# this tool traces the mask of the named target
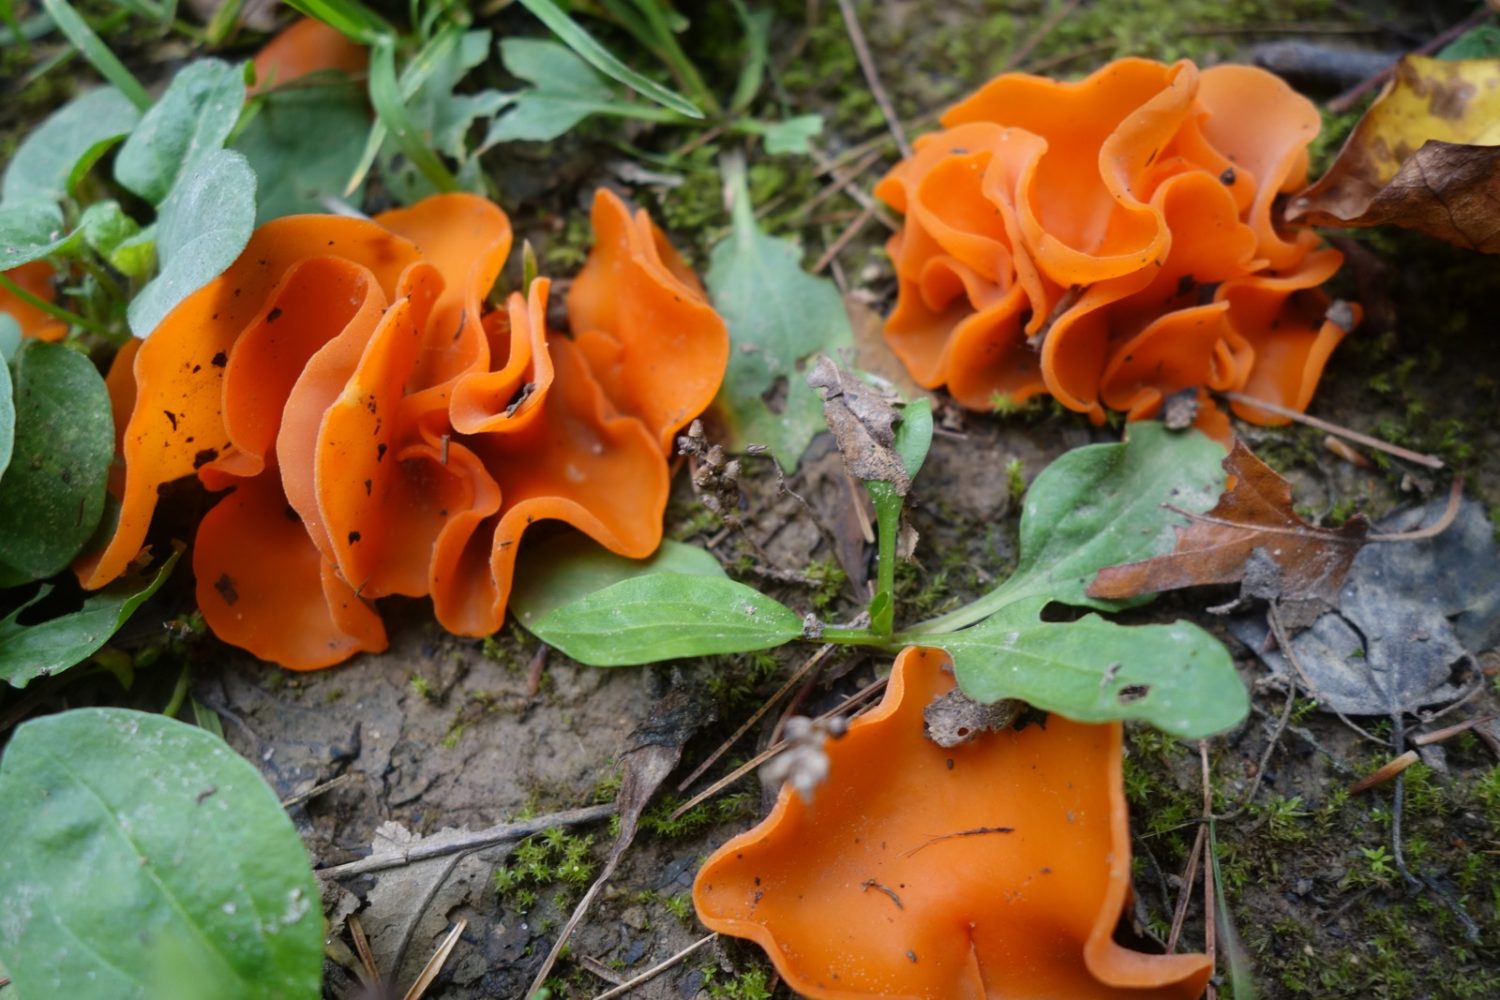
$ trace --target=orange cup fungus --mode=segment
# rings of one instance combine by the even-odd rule
[[[570,523],[620,555],[645,558],[660,544],[672,435],[710,403],[729,356],[727,330],[694,277],[648,218],[601,189],[592,206],[596,243],[567,300],[572,337],[549,336],[546,323],[549,282],[541,277],[493,311],[485,303],[511,247],[510,222],[499,208],[479,196],[443,194],[369,220],[323,215],[290,216],[263,224],[230,270],[183,301],[107,379],[117,409],[130,414],[121,434],[120,516],[109,544],[77,566],[85,587],[99,587],[118,577],[141,550],[161,486],[194,473],[208,489],[231,491],[202,519],[193,553],[198,602],[208,625],[220,638],[295,670],[323,667],[387,643],[373,600],[388,595],[431,596],[438,621],[455,634],[488,635],[502,625],[520,538],[529,524],[550,518]]]
[[[1129,950],[1112,939],[1130,894],[1130,843],[1123,786],[1121,725],[1084,725],[1053,715],[1042,725],[985,733],[968,743],[945,750],[924,735],[924,708],[955,686],[946,655],[936,649],[908,648],[897,659],[882,703],[826,748],[830,772],[809,803],[785,786],[766,821],[722,846],[703,866],[693,887],[698,916],[711,929],[759,943],[793,990],[814,998],[933,998],[937,1000],[1024,998],[1191,1000],[1202,993],[1213,966],[1203,955],[1150,955]]]
[[[914,155],[898,164],[876,187],[875,194],[905,216],[904,226],[887,244],[900,282],[897,304],[886,325],[887,340],[917,381],[928,389],[945,385],[961,404],[978,410],[1019,402],[1043,392],[1100,423],[1111,408],[1136,419],[1154,415],[1165,397],[1186,389],[1236,391],[1301,411],[1307,406],[1330,353],[1348,331],[1328,316],[1329,299],[1317,288],[1337,270],[1343,258],[1308,229],[1282,231],[1273,218],[1276,197],[1305,185],[1309,145],[1321,125],[1315,106],[1267,71],[1244,66],[1198,67],[1127,58],[1109,64],[1080,82],[1059,82],[1023,74],[1002,74],[942,115],[944,130],[918,139]],[[1200,410],[1199,426],[1222,439],[1229,437],[1228,418],[1208,404]],[[1284,422],[1268,413],[1235,403],[1235,413],[1258,424]]]
[[[57,341],[67,333],[67,325],[4,286],[0,286],[0,311],[9,315],[15,320],[23,337],[47,341]],[[34,261],[3,272],[4,276],[19,289],[35,299],[51,304],[56,301],[56,291],[53,284],[54,270],[46,261]]]
[[[260,49],[253,59],[256,81],[249,93],[258,94],[315,73],[333,70],[354,76],[363,75],[367,68],[368,56],[366,49],[336,29],[315,18],[300,18],[278,33]]]

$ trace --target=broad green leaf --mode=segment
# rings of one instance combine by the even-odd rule
[[[257,223],[291,214],[326,211],[324,197],[343,197],[345,184],[358,163],[369,128],[369,115],[361,89],[349,81],[324,85],[279,89],[260,98],[260,109],[234,141],[233,148],[243,154],[257,177]],[[357,190],[352,195],[356,203],[361,199]]]
[[[161,716],[119,709],[78,709],[29,721],[17,730],[0,764],[0,899],[7,901],[0,925],[0,956],[20,1000],[200,1000],[316,1000],[320,995],[323,928],[318,889],[300,839],[273,792],[252,765],[204,729]]]
[[[747,586],[725,578],[672,572],[646,575],[623,580],[548,614],[531,629],[537,636],[579,662],[595,666],[633,665],[677,658],[774,648],[803,635],[803,624],[797,613]]]
[[[195,165],[182,174],[159,210],[155,246],[161,270],[130,304],[127,316],[132,333],[143,338],[183,299],[223,272],[235,259],[247,243],[255,225],[255,175],[240,153],[217,149],[199,158]]]
[[[934,433],[934,424],[930,399],[921,398],[903,405],[900,412],[901,418],[894,431],[893,450],[900,458],[909,478],[915,479],[926,459]]]
[[[35,678],[59,673],[81,663],[98,650],[118,631],[138,608],[158,590],[170,574],[180,554],[175,552],[148,581],[122,580],[86,598],[78,610],[31,625],[19,624],[18,619],[31,604],[24,605],[0,620],[0,680],[21,689]],[[50,592],[50,586],[43,586],[33,602],[43,600]]]
[[[506,38],[499,43],[501,58],[509,73],[532,84],[532,88],[504,95],[501,113],[493,120],[481,148],[509,141],[550,141],[564,134],[588,116],[595,114],[630,114],[637,107],[618,100],[609,84],[584,61],[563,45],[550,40],[517,38]]]
[[[109,399],[103,380],[87,357],[61,345],[30,341],[22,347],[12,365],[16,431],[11,462],[0,482],[0,561],[34,579],[48,577],[64,569],[90,538],[103,512],[107,473],[114,451],[114,432]]]
[[[1071,622],[1044,622],[1042,610],[1052,602],[1114,610],[1127,604],[1088,598],[1085,588],[1100,568],[1168,552],[1176,541],[1173,529],[1187,519],[1166,506],[1199,513],[1212,507],[1223,487],[1222,447],[1195,431],[1174,434],[1155,422],[1130,423],[1126,443],[1087,446],[1066,453],[1040,474],[1027,492],[1020,528],[1020,560],[1013,575],[989,594],[965,608],[906,630],[900,640],[945,648],[953,656],[959,684],[969,696],[984,702],[1013,697],[1082,721],[1139,718],[1178,736],[1201,736],[1233,726],[1248,710],[1248,700],[1227,652],[1211,635],[1188,623],[1127,627],[1090,614]]]
[[[561,532],[539,544],[528,546],[524,563],[508,601],[510,611],[522,626],[530,629],[553,611],[623,580],[654,573],[666,572],[711,577],[725,577],[724,571],[715,557],[699,547],[666,540],[649,559],[636,560],[617,555],[578,532]]]
[[[29,201],[0,205],[0,272],[52,255],[66,253],[74,244],[79,231],[68,232],[58,205],[48,202]]]
[[[14,441],[15,411],[12,383],[5,344],[0,343],[0,482],[3,482],[4,475],[11,459]],[[15,327],[15,333],[19,339],[19,328]],[[8,342],[9,336],[4,334],[3,339]],[[11,319],[7,314],[4,319]],[[13,319],[10,326],[15,326]]]
[[[983,622],[958,632],[923,638],[922,643],[942,647],[953,657],[959,686],[970,698],[987,704],[1012,697],[1078,721],[1097,722],[1127,719],[1142,720],[1181,738],[1202,738],[1232,727],[1248,713],[1248,695],[1224,646],[1208,632],[1188,622],[1132,626],[1119,625],[1092,613],[1072,622],[1045,622],[1040,616],[1049,599],[1033,597],[1008,605]]]
[[[700,119],[705,116],[698,107],[684,97],[631,69],[615,57],[551,0],[521,0],[522,4],[544,23],[557,38],[603,74],[625,85],[645,97],[689,118]]]
[[[178,72],[158,102],[144,116],[119,150],[114,167],[116,179],[126,188],[155,205],[166,199],[178,177],[191,170],[201,158],[222,148],[244,107],[245,89],[242,68],[214,59],[199,59]]]
[[[766,152],[771,155],[795,154],[804,156],[812,151],[812,141],[823,131],[824,119],[820,114],[808,114],[766,123],[746,123],[748,130],[759,133],[762,137]]]
[[[90,91],[69,102],[29,133],[17,149],[5,171],[0,188],[0,201],[7,205],[37,202],[56,203],[67,195],[70,177],[76,167],[98,144],[110,141],[129,132],[139,118],[139,113],[124,95],[111,86]]]
[[[1462,60],[1500,57],[1500,29],[1492,24],[1482,24],[1461,35],[1438,52],[1436,57],[1446,60]]]
[[[713,248],[706,278],[713,302],[727,323],[732,345],[727,371],[716,404],[725,417],[732,447],[739,450],[752,443],[765,444],[788,472],[794,470],[812,437],[824,427],[821,398],[805,382],[801,366],[809,356],[822,352],[835,356],[853,342],[852,330],[840,296],[832,282],[810,275],[801,268],[801,249],[789,241],[775,238],[760,230],[755,220],[742,168],[730,170],[727,179],[733,192],[732,227],[728,236]]]

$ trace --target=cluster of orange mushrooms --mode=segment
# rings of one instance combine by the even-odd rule
[[[497,205],[473,195],[443,195],[368,220],[322,215],[291,216],[264,224],[231,269],[178,305],[151,335],[120,352],[108,377],[124,461],[115,489],[121,509],[112,538],[77,568],[85,587],[99,587],[119,576],[141,550],[162,485],[193,474],[210,490],[229,491],[199,524],[193,554],[198,602],[208,626],[222,639],[295,670],[324,667],[387,643],[373,600],[387,595],[430,596],[439,622],[457,635],[489,635],[501,628],[521,536],[536,520],[563,520],[627,557],[647,557],[660,543],[673,435],[712,400],[728,359],[728,333],[691,272],[644,213],[633,215],[617,197],[601,189],[593,203],[594,248],[566,297],[571,338],[547,330],[548,279],[538,278],[495,310],[485,303],[511,248],[511,225]]]
[[[1121,59],[1074,83],[1020,74],[1001,75],[943,114],[943,130],[917,140],[916,151],[883,178],[875,193],[906,217],[888,246],[899,277],[899,299],[885,329],[888,343],[923,387],[944,386],[963,406],[991,410],[1043,393],[1101,423],[1110,408],[1134,420],[1154,415],[1166,396],[1196,388],[1200,394],[1199,428],[1225,441],[1229,422],[1204,391],[1232,391],[1298,411],[1306,409],[1330,353],[1359,317],[1357,309],[1332,311],[1319,286],[1339,268],[1343,257],[1307,228],[1284,233],[1274,219],[1275,199],[1306,184],[1309,144],[1321,126],[1317,109],[1270,72],[1231,64],[1200,71],[1193,63]],[[1257,423],[1282,422],[1264,410],[1236,402],[1237,415]]]
[[[507,216],[485,198],[446,194],[372,219],[301,215],[266,223],[230,270],[181,303],[150,337],[121,350],[108,377],[123,463],[110,486],[121,504],[114,535],[76,568],[90,589],[117,579],[141,553],[162,486],[191,475],[222,496],[199,525],[193,556],[199,606],[216,636],[294,670],[324,667],[387,644],[373,601],[387,595],[430,596],[440,624],[458,635],[488,635],[501,627],[522,534],[539,519],[567,522],[623,556],[647,557],[660,543],[673,435],[711,402],[726,369],[729,335],[694,275],[647,216],[600,190],[592,208],[596,244],[566,298],[570,336],[548,333],[545,277],[493,308],[486,302],[512,246]],[[1045,393],[1099,421],[1108,409],[1149,417],[1171,393],[1198,390],[1201,428],[1227,438],[1228,421],[1206,394],[1230,389],[1301,411],[1357,308],[1333,320],[1320,286],[1342,262],[1311,230],[1282,231],[1273,217],[1277,196],[1302,185],[1319,117],[1310,103],[1262,70],[1123,59],[1074,84],[1009,73],[955,106],[876,189],[906,220],[888,246],[901,284],[887,339],[918,382],[980,409]],[[810,997],[1124,997],[1192,1000],[1213,970],[1205,956],[1137,954],[1112,937],[1129,898],[1130,858],[1119,724],[1085,725],[1058,718],[945,749],[925,738],[922,709],[955,685],[944,653],[913,647],[897,658],[884,702],[828,747],[829,777],[808,802],[785,788],[768,819],[722,847],[701,869],[693,896],[706,925],[760,943],[791,986]],[[262,66],[262,75],[296,77],[312,62],[352,65],[363,56],[320,26]],[[29,336],[56,338],[65,330],[25,302],[0,300]],[[36,297],[51,301],[50,268],[38,263],[9,276]],[[1272,423],[1271,414],[1236,403],[1240,417]]]

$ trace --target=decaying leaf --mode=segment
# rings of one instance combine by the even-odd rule
[[[1298,667],[1296,680],[1311,687],[1322,709],[1354,715],[1386,715],[1450,701],[1462,694],[1474,675],[1474,655],[1500,642],[1500,562],[1491,525],[1480,502],[1466,500],[1452,525],[1438,536],[1417,541],[1373,542],[1357,555],[1344,587],[1338,611],[1327,613],[1291,641]],[[1279,674],[1289,674],[1293,667],[1271,638],[1264,614],[1232,618],[1230,630]],[[1443,501],[1396,515],[1379,526],[1386,532],[1408,531],[1439,519]]]
[[[1413,229],[1457,245],[1489,253],[1500,252],[1500,59],[1449,60],[1411,55],[1401,60],[1390,84],[1359,123],[1325,176],[1289,202],[1286,215],[1290,221],[1337,226],[1395,225]]]
[[[852,373],[840,368],[826,355],[819,355],[806,377],[807,383],[822,395],[825,419],[833,435],[850,474],[861,480],[890,483],[898,495],[905,495],[910,487],[910,478],[901,458],[893,449],[899,399],[894,393],[863,381]]]
[[[1188,514],[1191,523],[1178,529],[1177,547],[1169,555],[1103,569],[1088,588],[1090,597],[1118,599],[1192,586],[1242,582],[1242,596],[1297,601],[1313,600],[1335,608],[1346,576],[1370,529],[1367,520],[1357,515],[1338,528],[1319,528],[1304,521],[1293,512],[1290,484],[1237,441],[1223,464],[1232,481],[1213,509],[1204,514]]]

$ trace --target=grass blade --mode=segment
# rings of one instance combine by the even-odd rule
[[[383,17],[356,0],[286,0],[288,5],[306,15],[320,20],[361,44],[373,46],[382,41],[393,41],[397,35],[396,29]]]
[[[58,28],[100,74],[141,110],[147,110],[153,103],[147,91],[77,12],[66,0],[42,0],[43,7]]]
[[[394,42],[384,39],[373,46],[370,66],[369,93],[378,117],[400,149],[438,190],[446,192],[459,191],[460,184],[427,143],[409,116],[395,70]]]
[[[686,98],[631,69],[615,57],[551,0],[521,0],[522,5],[532,12],[561,41],[603,74],[627,86],[647,98],[693,119],[705,118],[703,111]]]

